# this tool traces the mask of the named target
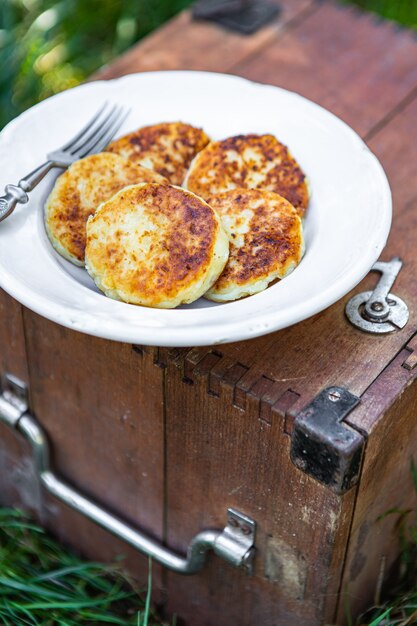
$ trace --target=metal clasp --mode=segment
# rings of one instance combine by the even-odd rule
[[[252,574],[252,564],[255,553],[254,545],[255,541],[256,523],[253,519],[234,509],[228,508],[227,524],[223,531],[215,541],[214,552],[219,556],[230,562],[234,566],[244,568],[248,574]]]
[[[352,297],[346,305],[345,310],[346,316],[353,325],[366,332],[382,334],[390,333],[402,328],[406,325],[409,317],[408,307],[402,299],[390,292],[390,291],[403,264],[400,258],[394,257],[390,262],[376,262],[370,270],[381,272],[381,278],[373,291],[363,292]]]
[[[193,5],[192,14],[194,19],[209,20],[217,23],[231,30],[247,35],[253,34],[262,27],[268,24],[279,15],[280,9],[277,5],[271,3],[266,0],[199,0]]]

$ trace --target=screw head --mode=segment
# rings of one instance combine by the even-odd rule
[[[233,527],[235,528],[239,527],[239,523],[234,517],[230,517],[228,521],[228,524]]]
[[[341,396],[341,393],[337,390],[331,390],[328,395],[329,400],[333,401],[331,402],[336,402],[340,400]]]
[[[241,532],[245,535],[247,535],[251,534],[251,528],[249,526],[245,525],[244,524],[241,528]]]
[[[383,310],[384,308],[383,304],[380,302],[376,301],[371,304],[371,309],[374,311],[379,312]]]

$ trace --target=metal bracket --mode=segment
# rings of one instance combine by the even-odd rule
[[[226,526],[221,530],[202,530],[190,542],[186,556],[181,556],[171,551],[155,540],[143,534],[84,496],[70,485],[61,480],[51,467],[48,438],[45,432],[32,414],[28,411],[27,396],[27,388],[23,382],[11,375],[7,374],[2,379],[2,388],[0,396],[0,422],[16,430],[28,441],[32,448],[35,470],[40,484],[58,499],[95,522],[124,541],[169,569],[182,574],[195,574],[205,565],[208,551],[212,551],[235,567],[242,567],[248,574],[252,573],[252,564],[255,553],[255,541],[256,521],[234,509],[228,508]]]
[[[352,487],[357,480],[365,441],[363,436],[343,423],[343,419],[360,401],[358,397],[350,393],[347,389],[340,387],[331,387],[324,390],[307,406],[297,415],[295,419],[291,445],[291,460],[300,469],[339,494],[343,493]]]
[[[402,266],[402,262],[398,257],[394,257],[390,262],[376,262],[370,271],[380,271],[381,277],[373,292],[369,291],[363,292],[352,297],[346,305],[345,310],[346,316],[353,325],[366,332],[381,334],[390,333],[402,328],[406,325],[409,316],[408,307],[402,299],[390,293],[391,289]]]
[[[256,529],[256,521],[234,509],[229,508],[227,514],[227,524],[217,539],[215,544],[214,551],[217,555],[227,560],[237,567],[244,567],[248,573],[252,573],[252,562],[255,550],[254,548]],[[235,561],[233,561],[233,555],[235,555]]]
[[[213,21],[231,30],[249,35],[255,32],[275,18],[280,12],[279,6],[268,3],[264,0],[200,0],[193,5],[192,14],[195,19],[208,20]]]
[[[1,418],[3,422],[12,427],[15,427],[21,417],[28,409],[28,395],[26,385],[17,378],[9,374],[7,374],[1,377],[0,412]]]

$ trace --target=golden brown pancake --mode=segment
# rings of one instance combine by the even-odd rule
[[[293,270],[301,260],[304,250],[302,221],[296,210],[287,200],[275,193],[263,190],[237,189],[224,192],[207,199],[209,203],[219,215],[229,238],[230,246],[229,260],[218,280],[204,296],[209,299],[218,302],[234,300],[263,291],[273,281],[283,278]]]
[[[142,182],[167,182],[164,178],[153,171],[132,162],[117,154],[105,153],[100,153],[88,156],[74,163],[58,178],[46,204],[45,211],[45,223],[47,232],[53,246],[63,257],[77,265],[84,266],[84,255],[86,240],[86,223],[89,216],[94,213],[98,206],[125,186]]]
[[[208,136],[200,129],[181,122],[163,123],[141,128],[114,141],[107,147],[108,151],[115,152],[163,175],[174,185],[181,185],[191,161],[210,141]]]
[[[309,197],[307,182],[304,174],[300,167],[287,148],[272,135],[260,135],[251,134],[232,137],[219,141],[211,143],[194,158],[184,182],[184,187],[194,192],[205,199],[218,193],[237,188],[246,188],[263,189],[275,192],[287,199],[297,210],[302,217],[308,205]]]
[[[188,191],[168,185],[146,183],[125,188],[99,207],[95,215],[89,218],[87,227],[86,267],[96,284],[107,296],[130,303],[159,308],[172,308],[184,303],[190,303],[202,296],[216,281],[227,261],[229,244],[227,236],[216,213],[205,201]]]

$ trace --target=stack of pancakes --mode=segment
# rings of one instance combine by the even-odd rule
[[[227,302],[260,292],[273,282],[286,276],[299,264],[304,252],[303,219],[309,200],[307,181],[301,169],[286,147],[271,135],[242,135],[214,142],[201,129],[179,122],[158,124],[137,130],[112,142],[104,152],[88,156],[76,162],[58,178],[46,204],[45,213],[46,230],[54,248],[69,261],[85,267],[100,290],[110,297],[130,303],[157,308],[173,308],[185,303],[190,303],[202,296],[217,302]]]

